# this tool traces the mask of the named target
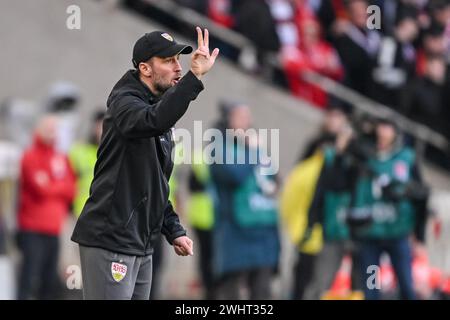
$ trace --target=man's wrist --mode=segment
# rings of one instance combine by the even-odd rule
[[[202,76],[202,75],[195,72],[191,69],[190,70],[200,81]]]

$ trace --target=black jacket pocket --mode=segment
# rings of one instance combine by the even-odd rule
[[[129,225],[133,217],[136,212],[137,211],[144,205],[148,198],[149,197],[145,196],[139,202],[133,209],[129,215],[125,224],[124,225],[124,226],[126,229]]]

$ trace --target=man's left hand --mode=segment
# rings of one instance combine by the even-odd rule
[[[183,236],[176,238],[173,242],[173,246],[175,251],[177,255],[184,256],[193,255],[193,242],[189,237],[185,236]]]

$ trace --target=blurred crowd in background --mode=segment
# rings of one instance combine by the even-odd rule
[[[365,1],[361,0],[266,0],[176,0],[179,4],[197,10],[216,23],[246,35],[258,49],[258,68],[263,68],[271,53],[278,53],[281,58],[285,84],[293,94],[323,110],[323,122],[316,135],[298,157],[286,177],[261,175],[260,164],[208,164],[204,161],[196,161],[191,165],[176,166],[170,182],[172,202],[194,235],[197,271],[202,291],[201,299],[448,299],[450,295],[450,275],[430,265],[426,243],[426,227],[435,222],[429,204],[431,189],[423,177],[412,137],[403,134],[394,119],[353,116],[353,106],[328,95],[319,87],[304,80],[301,73],[311,70],[341,82],[350,88],[430,127],[450,139],[450,112],[447,106],[450,90],[450,1],[440,0]],[[76,85],[60,81],[50,88],[46,102],[31,106],[18,99],[3,100],[1,110],[1,153],[2,199],[11,199],[17,218],[11,233],[3,217],[0,223],[0,254],[7,254],[11,246],[20,252],[16,290],[18,299],[65,299],[65,283],[58,270],[63,225],[67,216],[77,219],[88,196],[100,140],[105,106],[94,108],[90,119],[81,119],[77,108],[81,97]],[[248,129],[254,126],[248,104],[228,98],[217,101],[219,118],[209,126],[219,129],[227,140],[227,129]],[[292,273],[291,285],[275,295],[272,282],[281,274],[280,262],[284,237],[295,247],[295,261],[289,267]],[[255,136],[236,134],[231,145],[224,143],[223,157],[229,154],[247,159],[262,148]],[[166,288],[160,286],[161,264],[167,252],[162,238],[154,255],[154,278],[151,298],[158,299]],[[381,30],[368,30],[367,25],[367,6],[376,3],[382,10]],[[449,151],[431,150],[425,154],[445,171],[450,169]],[[80,143],[76,138],[78,127],[90,120],[89,137]],[[440,237],[439,224],[433,224],[433,236]],[[180,195],[181,184],[187,185],[188,196]],[[193,150],[194,157],[202,159],[202,150]],[[9,210],[3,202],[0,210]]]
[[[218,24],[234,30],[247,37],[257,48],[258,63],[255,72],[271,62],[270,56],[277,55],[284,73],[273,80],[290,89],[293,94],[309,101],[321,108],[329,106],[329,97],[321,88],[305,80],[302,76],[309,71],[313,71],[337,81],[376,101],[385,105],[413,120],[426,125],[450,139],[450,112],[446,104],[449,100],[450,78],[449,68],[450,56],[450,2],[446,0],[271,0],[264,1],[255,0],[175,0],[180,4],[202,13]],[[449,169],[448,155],[443,155],[435,150],[430,150],[428,156],[441,166]],[[367,8],[375,4],[380,11]],[[221,54],[227,54],[226,45]]]

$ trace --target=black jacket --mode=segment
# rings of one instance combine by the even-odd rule
[[[173,146],[171,129],[187,110],[189,104],[203,89],[203,84],[189,71],[176,85],[165,92],[159,99],[140,81],[136,72],[129,70],[115,85],[108,99],[107,110],[103,125],[103,133],[98,152],[90,194],[72,236],[73,241],[85,246],[97,247],[120,253],[140,256],[152,254],[154,244],[161,231],[170,243],[176,238],[186,234],[168,198],[169,192],[168,181],[173,168],[171,153]]]

